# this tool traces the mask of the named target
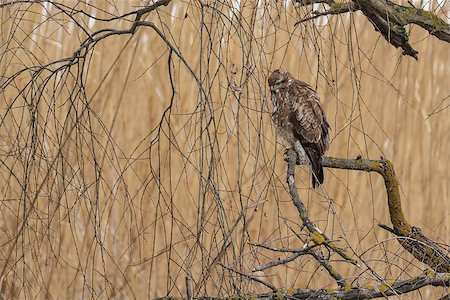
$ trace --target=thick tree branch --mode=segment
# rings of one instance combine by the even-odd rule
[[[399,184],[397,179],[391,162],[387,160],[347,159],[324,157],[322,163],[324,167],[351,170],[359,170],[369,172],[376,172],[383,176],[385,183],[387,193],[390,218],[394,228],[392,230],[399,238],[400,244],[418,260],[426,264],[437,272],[447,273],[450,272],[450,259],[444,251],[440,249],[438,245],[422,234],[419,228],[410,225],[403,214],[399,190]]]
[[[280,299],[278,300],[321,299],[372,299],[380,297],[385,297],[394,295],[398,295],[414,291],[426,286],[433,286],[450,287],[450,273],[440,273],[428,272],[411,279],[397,281],[390,285],[380,284],[375,286],[344,288],[331,290],[321,289],[305,289],[283,290],[279,290],[268,293],[256,295],[241,295],[233,296],[232,299],[249,299],[249,297],[259,300]],[[230,297],[199,297],[193,299],[202,300],[221,300],[230,299]],[[159,300],[172,300],[181,298],[164,297]]]
[[[390,285],[381,284],[377,286],[359,287],[354,287],[349,289],[326,290],[322,289],[316,290],[298,289],[291,294],[285,293],[284,299],[362,299],[371,299],[379,297],[384,297],[407,293],[428,285],[437,286],[450,286],[450,274],[423,274],[419,276],[408,280],[398,281],[389,286]],[[269,299],[267,298],[261,297],[260,299]]]
[[[357,265],[357,262],[348,255],[345,250],[335,245],[308,217],[308,212],[305,207],[298,194],[297,188],[295,186],[295,182],[294,178],[298,155],[294,149],[289,149],[286,153],[285,159],[288,165],[287,174],[287,181],[292,199],[298,211],[304,227],[306,227],[310,233],[310,236],[313,242],[317,245],[324,245],[325,247],[341,256],[345,260]],[[342,287],[347,286],[349,287],[344,278],[333,268],[329,262],[324,259],[320,254],[310,251],[309,253],[324,267],[332,278]]]
[[[325,236],[319,228],[309,219],[307,211],[302,201],[300,200],[297,189],[295,186],[294,173],[295,175],[295,167],[297,163],[297,154],[294,149],[289,149],[286,153],[285,159],[288,164],[287,177],[287,181],[292,199],[299,213],[300,219],[302,220],[303,224],[308,230],[310,232],[310,236],[315,244],[322,245],[322,244],[339,255],[346,260],[356,265],[358,263],[353,259],[349,257],[345,250],[335,245],[329,238]]]
[[[417,59],[418,52],[411,47],[408,34],[404,25],[413,24],[418,25],[439,39],[450,43],[450,24],[448,24],[434,13],[418,8],[405,6],[397,4],[388,0],[353,0],[343,3],[336,2],[332,0],[313,1],[311,0],[296,0],[300,5],[304,6],[313,3],[326,3],[330,8],[322,12],[318,12],[314,11],[312,16],[303,19],[296,23],[297,24],[326,15],[332,15],[355,11],[361,11],[373,25],[375,29],[381,33],[387,41],[396,47],[402,47],[404,55],[408,55]]]

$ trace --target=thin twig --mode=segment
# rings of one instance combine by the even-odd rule
[[[286,258],[273,261],[267,263],[259,266],[254,267],[251,271],[254,272],[261,271],[280,265],[285,264],[289,262],[293,261],[300,256],[309,254],[309,251],[305,251],[303,252],[298,252]]]
[[[246,274],[235,269],[231,267],[226,266],[221,263],[218,263],[220,266],[228,270],[238,274],[249,279],[264,285],[269,288],[273,290],[273,291],[277,290],[277,288],[271,284],[264,281],[252,275]]]
[[[265,244],[261,244],[257,243],[254,244],[252,243],[249,244],[255,246],[259,247],[276,252],[281,252],[298,253],[302,253],[311,249],[317,246],[318,245],[315,245],[308,247],[306,243],[302,248],[298,249],[282,248],[277,248],[271,247]]]

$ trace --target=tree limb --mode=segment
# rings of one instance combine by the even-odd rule
[[[303,22],[322,16],[340,14],[355,11],[361,11],[373,25],[376,31],[379,31],[385,38],[390,43],[396,47],[402,47],[404,55],[408,55],[418,59],[417,55],[417,51],[413,49],[409,43],[409,37],[404,25],[413,24],[418,25],[439,39],[450,43],[450,24],[448,24],[434,13],[418,8],[400,5],[388,0],[353,0],[343,3],[336,2],[332,0],[313,1],[309,0],[296,0],[302,7],[314,3],[326,3],[330,8],[323,12],[318,12],[314,11],[312,16],[303,19],[297,22],[296,25]]]
[[[233,296],[232,299],[250,299],[265,300],[278,299],[280,300],[319,299],[371,299],[381,297],[385,297],[407,293],[421,288],[427,286],[433,286],[450,287],[450,273],[442,273],[426,272],[414,278],[406,280],[399,280],[390,285],[382,284],[374,286],[346,288],[328,290],[324,289],[305,289],[283,290],[279,290],[268,293],[256,295],[241,295]],[[202,300],[221,300],[230,299],[230,297],[199,297],[193,299]],[[158,300],[174,300],[181,298],[163,297]]]
[[[399,243],[418,260],[426,264],[437,272],[446,273],[450,273],[450,259],[444,251],[440,249],[438,245],[422,234],[419,228],[410,225],[407,221],[402,211],[398,180],[396,178],[392,163],[387,160],[349,159],[327,157],[323,157],[322,163],[324,167],[351,170],[357,170],[369,172],[376,172],[383,176],[386,188],[390,218],[394,228],[392,230],[397,236],[402,237],[398,239]]]
[[[353,264],[357,265],[357,261],[349,257],[345,250],[335,245],[329,238],[325,236],[319,228],[312,222],[308,216],[308,213],[303,203],[300,199],[295,184],[294,176],[295,172],[295,167],[297,163],[297,152],[293,149],[289,149],[286,153],[285,159],[288,164],[287,177],[287,181],[292,199],[299,213],[300,219],[302,220],[303,224],[309,231],[313,242],[318,245],[322,245],[322,244],[339,255],[344,259],[352,263]]]
[[[298,194],[297,188],[295,186],[295,182],[294,178],[296,165],[298,160],[297,151],[291,148],[286,153],[285,159],[288,165],[287,174],[287,181],[292,199],[298,211],[303,224],[308,230],[310,232],[310,236],[313,242],[317,245],[323,245],[340,256],[347,261],[351,262],[353,264],[358,265],[356,261],[348,256],[345,250],[335,245],[308,217],[308,212],[305,207]],[[313,251],[308,251],[327,271],[332,278],[336,281],[338,285],[342,287],[346,286],[350,287],[342,276],[332,267],[330,263],[323,258],[320,254]]]
[[[342,289],[332,290],[333,291],[321,289],[317,290],[298,289],[290,295],[286,293],[284,299],[371,299],[379,297],[384,297],[406,293],[416,290],[427,285],[438,286],[444,286],[448,287],[450,284],[450,274],[426,274],[426,273],[414,278],[395,282],[390,286],[383,284],[377,286],[359,287],[354,287],[349,290]],[[263,300],[268,298],[259,298]]]

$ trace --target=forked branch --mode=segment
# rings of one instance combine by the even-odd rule
[[[308,212],[305,207],[298,194],[298,192],[295,186],[295,182],[294,178],[295,172],[295,167],[297,163],[297,154],[294,149],[289,149],[286,153],[285,159],[288,163],[287,176],[287,181],[292,199],[299,213],[300,218],[303,222],[303,226],[307,228],[310,233],[313,242],[317,245],[323,245],[330,250],[335,252],[347,261],[351,262],[352,264],[357,265],[356,260],[350,258],[345,249],[341,248],[336,245],[326,236],[322,232],[313,222],[309,219]]]
[[[426,264],[432,269],[437,272],[446,273],[450,273],[450,259],[446,252],[440,248],[437,244],[422,234],[420,229],[409,224],[404,215],[402,209],[399,188],[399,184],[394,171],[392,163],[388,160],[348,159],[324,157],[322,163],[324,167],[351,170],[357,170],[369,172],[376,172],[383,176],[387,194],[388,205],[390,217],[393,227],[392,231],[399,237],[398,242],[418,260]],[[381,227],[387,229],[383,226]]]
[[[348,159],[324,157],[322,163],[324,167],[331,168],[372,172],[376,172],[383,176],[385,183],[388,199],[388,206],[393,229],[381,224],[381,227],[399,236],[399,243],[417,259],[429,265],[435,271],[429,270],[416,277],[405,280],[399,280],[392,283],[384,282],[375,286],[353,287],[347,285],[345,279],[331,267],[329,261],[316,257],[313,248],[322,245],[335,252],[347,260],[353,262],[347,255],[345,251],[332,243],[308,217],[308,212],[299,198],[294,179],[295,168],[297,161],[297,153],[292,148],[286,152],[286,160],[288,164],[287,180],[292,199],[306,228],[310,231],[310,235],[315,245],[311,246],[306,246],[301,249],[292,250],[283,248],[279,249],[259,244],[255,245],[269,250],[281,252],[293,252],[292,256],[282,262],[287,263],[299,256],[307,254],[313,255],[337,282],[341,288],[335,289],[306,289],[274,290],[274,286],[258,279],[251,275],[245,274],[233,269],[232,271],[269,287],[272,291],[268,293],[255,295],[235,295],[232,299],[246,299],[250,298],[262,300],[275,298],[280,299],[370,299],[402,294],[414,291],[426,286],[433,286],[450,287],[450,259],[438,245],[423,235],[419,228],[410,225],[406,220],[403,213],[400,200],[399,187],[391,162],[387,160]],[[280,265],[275,263],[258,267],[251,271],[258,271]],[[229,299],[221,297],[199,297],[193,299]],[[169,297],[159,299],[175,299]],[[322,265],[323,260],[328,266]]]

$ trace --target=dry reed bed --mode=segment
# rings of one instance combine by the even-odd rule
[[[302,247],[293,232],[298,230],[299,221],[286,189],[285,181],[284,145],[277,139],[269,117],[270,107],[266,82],[269,71],[281,66],[317,88],[332,128],[331,156],[377,158],[382,155],[393,162],[401,185],[405,213],[410,222],[422,228],[428,236],[448,244],[449,218],[449,171],[450,123],[447,110],[428,116],[433,111],[448,105],[450,68],[445,65],[450,58],[448,45],[427,36],[424,31],[412,27],[411,38],[419,54],[419,61],[401,57],[400,52],[387,44],[359,14],[334,17],[329,24],[321,20],[294,28],[293,24],[305,11],[275,1],[260,6],[254,1],[241,1],[240,11],[230,9],[231,3],[215,3],[214,9],[176,1],[149,16],[178,48],[203,82],[204,93],[199,93],[197,83],[174,54],[170,75],[168,68],[169,51],[162,41],[150,28],[142,28],[133,36],[112,37],[97,45],[89,63],[89,71],[85,81],[87,95],[70,95],[79,83],[69,73],[62,77],[66,82],[54,94],[50,84],[38,103],[29,101],[37,97],[15,98],[30,76],[19,78],[2,93],[1,137],[2,236],[0,246],[4,275],[2,290],[14,297],[51,298],[72,297],[135,298],[185,294],[184,281],[187,274],[192,277],[201,294],[229,294],[234,292],[232,281],[243,291],[261,292],[263,287],[223,270],[217,261],[245,272],[278,256],[249,244],[268,243],[275,247]],[[300,190],[314,220],[333,239],[341,239],[341,246],[349,246],[383,277],[396,279],[420,272],[424,267],[403,251],[391,236],[377,227],[378,223],[390,224],[382,179],[374,175],[340,171],[326,171],[324,190],[311,191],[307,169],[299,167]],[[71,55],[86,35],[51,6],[34,5],[25,12],[9,8],[2,12],[2,52],[9,49],[0,62],[3,76],[40,61],[47,62]],[[258,275],[278,287],[332,287],[336,284],[313,261],[306,258]],[[336,267],[356,284],[373,283],[376,279],[367,271],[336,262]],[[129,11],[131,6],[119,1],[116,7],[98,1],[99,9],[83,8],[100,16]],[[442,289],[428,289],[411,297],[436,297],[442,294]],[[76,16],[92,30],[103,28],[104,24]],[[120,21],[112,25],[126,29],[130,22]],[[171,110],[165,112],[173,96]],[[169,74],[175,83],[172,91]],[[324,197],[325,190],[333,204]]]

